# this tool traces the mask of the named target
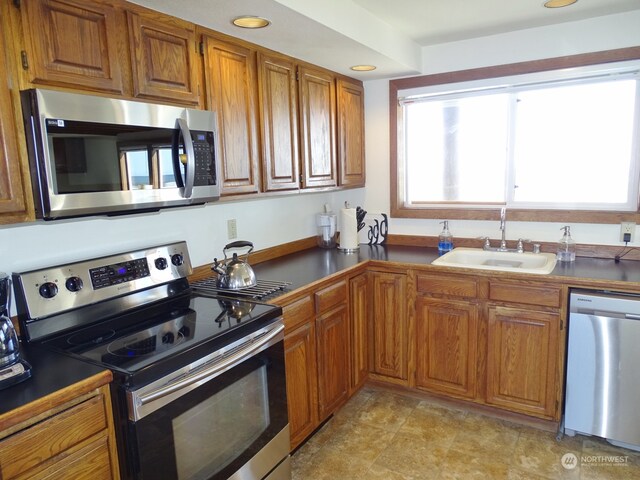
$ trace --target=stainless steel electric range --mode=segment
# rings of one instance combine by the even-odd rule
[[[17,305],[22,334],[32,347],[52,349],[110,369],[113,373],[112,394],[122,477],[140,479],[258,479],[279,480],[290,479],[289,448],[282,319],[279,307],[242,299],[193,291],[186,278],[192,271],[186,243],[178,242],[74,263],[14,274]]]

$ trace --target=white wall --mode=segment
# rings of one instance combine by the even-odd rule
[[[424,74],[429,74],[576,54],[640,45],[640,10],[628,13],[601,17],[588,20],[532,29],[423,48]],[[365,82],[365,107],[367,174],[365,205],[368,211],[388,212],[390,208],[389,175],[389,101],[387,80]],[[532,222],[509,222],[507,213],[507,239],[527,238],[539,241],[557,241],[561,236],[560,228],[563,224]],[[573,238],[579,243],[619,245],[619,225],[571,224]],[[427,235],[436,235],[442,230],[438,220],[390,219],[389,231],[394,234]],[[498,222],[452,220],[449,225],[453,235],[470,238],[487,235],[493,238],[499,238]],[[640,239],[636,233],[635,246],[640,245]]]

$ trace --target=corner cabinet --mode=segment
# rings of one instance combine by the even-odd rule
[[[242,45],[221,40],[204,35],[205,73],[208,102],[208,108],[217,113],[217,122],[219,149],[221,153],[221,195],[254,193],[259,191],[260,187],[257,86],[256,59],[256,51]]]
[[[407,275],[399,273],[370,271],[371,283],[372,307],[371,317],[372,323],[371,343],[369,355],[372,377],[393,383],[408,385],[408,316],[409,310],[407,306]]]
[[[111,3],[86,0],[31,0],[20,3],[21,19],[24,37],[23,65],[29,82],[34,85],[49,85],[119,94],[124,94],[124,89],[121,68],[124,59],[121,55],[121,48],[125,45],[118,24],[121,19],[118,11]]]
[[[334,187],[338,185],[336,146],[336,95],[335,76],[329,71],[300,66],[298,70],[299,92],[301,123],[301,132],[302,184],[303,188],[320,187]]]
[[[364,89],[362,84],[350,82],[342,79],[337,79],[337,109],[338,141],[339,185],[352,187],[365,186],[364,118]]]

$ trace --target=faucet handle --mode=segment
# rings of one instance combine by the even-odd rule
[[[524,243],[529,243],[532,241],[528,239],[519,238],[518,240],[517,247],[517,252],[519,253],[523,253],[524,251]]]
[[[479,236],[481,237],[477,237],[477,239],[483,240],[483,249],[484,249],[490,248],[490,240],[488,236]]]

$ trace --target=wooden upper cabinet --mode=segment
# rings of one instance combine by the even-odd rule
[[[146,11],[127,11],[127,17],[133,81],[133,96],[139,98],[147,98],[189,105],[199,105],[199,95],[200,61],[196,39],[195,25],[166,15],[145,10]]]
[[[27,65],[27,77],[33,85],[52,85],[123,94],[123,86],[118,41],[120,37],[118,26],[118,14],[115,8],[108,4],[89,0],[29,0],[20,3],[23,30],[25,35],[23,60]]]
[[[337,82],[337,113],[338,135],[338,162],[340,166],[339,173],[339,186],[365,186],[364,120],[364,90],[362,85],[340,79]]]
[[[302,178],[303,187],[328,187],[337,186],[336,133],[335,123],[336,113],[336,95],[335,78],[330,72],[301,66],[298,71],[299,75],[300,109],[301,120]]]
[[[19,157],[18,136],[16,129],[16,119],[14,107],[14,95],[17,103],[17,92],[12,92],[8,80],[13,69],[7,56],[9,50],[5,38],[5,30],[0,35],[0,223],[27,220],[28,200],[23,185],[23,179]]]
[[[262,132],[263,162],[263,183],[265,191],[273,191],[297,189],[300,187],[299,150],[298,141],[298,100],[296,76],[296,65],[292,58],[263,54],[259,51],[258,56],[259,97]]]
[[[219,136],[219,144],[221,155],[221,194],[226,195],[258,192],[260,179],[259,162],[258,117],[257,92],[256,52],[244,46],[204,36],[205,52],[205,73],[208,102],[208,108],[216,112]]]

